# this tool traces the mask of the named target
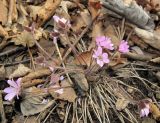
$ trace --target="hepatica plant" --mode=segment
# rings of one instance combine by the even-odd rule
[[[129,52],[129,46],[127,41],[123,40],[120,42],[119,47],[115,49],[113,44],[112,43],[111,38],[104,36],[100,36],[96,37],[96,43],[97,47],[95,51],[94,49],[93,58],[95,58],[97,63],[100,67],[103,67],[103,65],[110,62],[109,55],[108,53],[110,52],[119,52],[121,54]],[[116,53],[112,53],[114,54]]]

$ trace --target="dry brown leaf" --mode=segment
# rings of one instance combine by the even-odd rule
[[[31,47],[35,45],[35,40],[33,36],[30,32],[24,31],[20,34],[15,38],[14,37],[13,43],[14,41],[15,45],[23,45],[25,48],[28,44],[29,47]]]
[[[92,57],[92,51],[85,51],[87,52],[83,52],[79,55],[78,55],[74,61],[76,65],[87,65],[89,67],[91,65]]]
[[[20,77],[25,75],[29,73],[30,71],[31,73],[31,69],[27,67],[26,68],[23,64],[19,64],[17,69],[9,76],[9,78]]]
[[[155,48],[159,50],[160,48],[160,38],[159,31],[157,30],[153,32],[150,32],[139,28],[135,28],[135,32],[139,38],[140,36],[141,40],[142,38],[144,42]]]
[[[37,23],[38,21],[37,25],[38,24],[37,26],[42,26],[44,23],[45,22],[52,16],[57,8],[60,4],[62,0],[47,0],[43,6],[40,7],[42,8],[38,11],[37,12],[38,18]]]
[[[74,79],[77,84],[78,84],[83,91],[87,91],[89,88],[88,82],[86,78],[84,73],[76,73],[71,75]]]
[[[118,45],[119,47],[120,41],[118,38],[116,33],[115,32],[115,28],[114,30],[113,26],[109,25],[104,32],[105,34],[105,36],[110,37],[112,41],[113,44],[115,44],[113,45],[117,47]]]
[[[148,104],[150,105],[150,110],[153,116],[156,120],[160,121],[160,111],[158,107],[153,103]]]
[[[58,90],[53,88],[52,91],[50,88],[49,92],[52,96],[53,97],[56,99],[58,99],[65,100],[70,102],[74,102],[77,97],[77,96],[74,89],[72,88],[68,81],[64,80],[61,82],[61,84],[60,88],[64,89],[63,90],[63,93],[61,94],[59,94],[54,91]]]
[[[160,64],[160,57],[156,57],[158,58],[155,58],[149,61],[151,61],[151,62]]]
[[[8,11],[7,7],[8,7],[6,3],[5,3],[1,0],[0,3],[0,22],[3,24],[1,25],[5,25],[7,22],[8,15]],[[5,0],[5,2],[6,2],[6,1]]]
[[[8,36],[8,32],[0,25],[0,36],[4,37],[5,38],[9,37]]]
[[[23,77],[21,81],[23,82],[27,82],[33,79],[35,79],[46,75],[50,75],[51,73],[50,69],[46,68],[42,68],[44,69],[38,69],[35,71],[31,72],[27,75],[24,77]]]
[[[116,104],[116,109],[120,111],[126,108],[130,102],[129,100],[122,98],[118,98],[116,103],[115,106]]]
[[[22,101],[20,105],[21,109],[23,115],[26,116],[33,115],[43,111],[55,103],[55,100],[53,100],[49,101],[49,100],[45,103],[43,103],[44,98],[41,96],[35,96],[31,95],[33,96],[27,97]]]
[[[10,2],[9,0],[9,5],[8,18],[7,25],[11,25],[12,23],[12,21],[17,21],[18,15],[17,9],[16,6],[16,0],[11,0]]]
[[[37,16],[37,11],[38,13],[41,8],[41,6],[37,6],[29,5],[31,6],[27,6],[27,10],[29,13],[31,18],[33,18],[33,20],[36,20]]]

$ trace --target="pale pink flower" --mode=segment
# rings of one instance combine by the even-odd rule
[[[105,63],[109,63],[108,54],[107,53],[103,53],[102,50],[101,46],[100,48],[99,46],[95,52],[94,51],[93,58],[96,58],[97,60],[97,64],[98,64],[102,67]]]
[[[142,99],[144,100],[140,100],[138,103],[138,107],[140,111],[140,117],[147,117],[149,115],[150,111],[150,105],[149,104],[153,101],[150,99]]]
[[[120,43],[119,48],[119,52],[124,53],[130,52],[129,51],[129,46],[127,41],[122,40]]]
[[[60,18],[59,16],[55,15],[54,14],[53,18],[56,23],[57,23],[63,28],[67,26],[67,27],[71,27],[70,21],[68,21],[68,20],[64,18]]]
[[[112,50],[114,49],[113,44],[111,42],[111,38],[103,36],[98,36],[97,38],[96,36],[96,41],[97,45],[103,47],[107,49]]]
[[[11,86],[6,88],[5,87],[4,92],[8,94],[5,96],[5,100],[11,101],[16,95],[18,100],[19,99],[18,95],[20,94],[21,88],[21,78],[18,78],[17,81],[15,81],[12,79],[13,80],[8,80],[7,83]]]
[[[146,116],[147,118],[148,114],[149,116],[150,110],[149,111],[150,107],[149,104],[145,104],[145,108],[141,109],[140,112],[140,117],[145,117]]]

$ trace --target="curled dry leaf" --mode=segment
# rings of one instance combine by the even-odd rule
[[[28,94],[30,91],[31,95],[28,95],[27,93],[27,95],[21,103],[20,106],[21,110],[23,115],[26,116],[33,115],[43,111],[47,108],[54,104],[55,102],[55,100],[45,100],[42,95],[44,95],[43,91],[41,95],[40,91],[37,96],[36,94],[34,95],[33,96],[33,92],[35,92],[38,90],[35,88],[29,88],[28,90],[27,88]]]
[[[150,110],[153,116],[156,120],[160,121],[160,109],[153,103],[148,104],[150,105]]]
[[[6,2],[4,2],[1,0],[0,3],[0,23],[1,21],[2,25],[5,25],[7,23],[8,11],[7,7],[8,7]]]
[[[160,57],[156,57],[158,58],[155,58],[151,60],[150,61],[154,63],[160,64]]]
[[[15,44],[16,45],[23,45],[25,48],[28,44],[29,47],[31,47],[35,45],[35,40],[33,36],[30,32],[24,31],[22,33],[17,36],[17,37],[13,39],[13,41]]]
[[[17,21],[18,15],[17,9],[16,6],[16,0],[12,0],[10,1],[9,2],[9,7],[8,18],[7,25],[11,25],[12,23],[12,21]]]
[[[138,37],[142,38],[144,42],[155,48],[159,50],[160,48],[160,38],[159,31],[158,30],[153,32],[150,32],[139,28],[135,28],[135,33],[136,33]]]
[[[78,85],[79,87],[80,85],[80,87],[83,91],[87,91],[89,88],[88,82],[86,78],[84,73],[75,73],[71,75],[74,79],[75,81]]]
[[[60,4],[62,0],[47,0],[43,6],[40,7],[42,8],[38,11],[37,12],[38,18],[37,22],[39,23],[37,23],[39,27],[40,26],[44,24],[44,22],[45,22],[52,16],[57,8]]]
[[[127,106],[130,102],[130,101],[124,98],[118,98],[118,99],[115,105],[116,105],[116,109],[120,111],[126,108]]]
[[[77,96],[74,89],[73,90],[73,86],[72,88],[68,81],[64,80],[61,82],[61,84],[60,88],[63,89],[63,93],[61,94],[56,93],[58,92],[54,92],[58,90],[55,88],[49,89],[49,92],[52,96],[53,97],[56,99],[66,100],[66,101],[70,102],[74,102],[77,97]]]
[[[30,71],[31,73],[31,69],[27,67],[22,64],[19,64],[17,69],[9,76],[9,78],[20,77],[25,75],[29,73]]]

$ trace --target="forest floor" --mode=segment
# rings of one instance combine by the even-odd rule
[[[1,0],[0,3],[0,87],[0,122],[5,123],[97,123],[158,123],[160,120],[160,0],[65,0]]]

